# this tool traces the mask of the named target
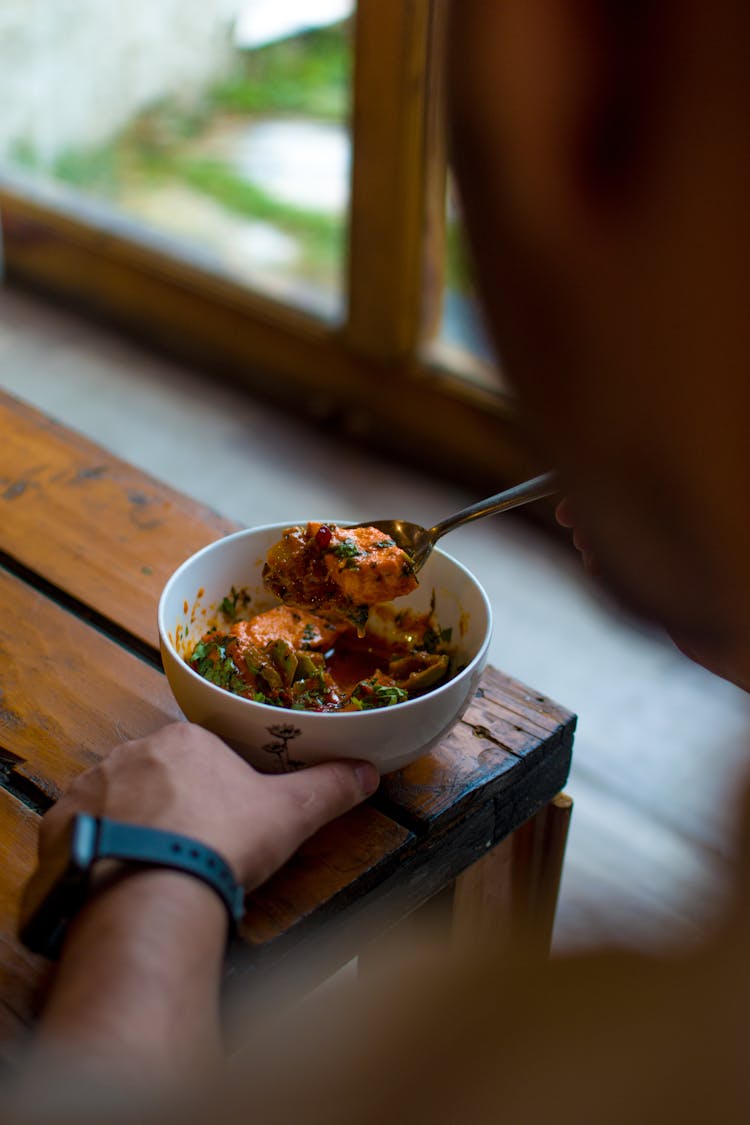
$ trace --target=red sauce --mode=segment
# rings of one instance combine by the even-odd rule
[[[362,636],[342,619],[323,618],[284,605],[245,620],[233,621],[224,629],[212,628],[194,646],[186,663],[217,686],[251,700],[289,709],[320,711],[357,711],[396,704],[432,688],[449,676],[448,635],[442,634],[430,614],[419,616],[409,612],[391,615],[393,638],[387,640],[371,631]],[[378,621],[383,624],[384,607],[379,607]]]

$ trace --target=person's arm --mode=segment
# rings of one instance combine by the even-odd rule
[[[198,1071],[219,1061],[218,989],[227,928],[227,913],[216,893],[189,875],[153,868],[127,877],[88,904],[71,926],[55,981],[42,1019],[38,1040],[41,1046],[65,1045],[66,1050],[78,1050],[88,1063],[93,1055],[129,1074],[146,1080],[195,1076]]]
[[[221,1052],[218,1018],[219,981],[229,917],[217,893],[192,876],[157,868],[128,874],[95,893],[71,924],[58,970],[39,1029],[40,1047],[80,1049],[87,1062],[97,1059],[114,1070],[148,1081],[194,1077],[201,1067],[219,1060]],[[222,854],[247,890],[262,884],[317,828],[356,805],[377,788],[377,771],[366,763],[333,762],[283,776],[261,776],[215,737],[184,722],[170,726],[144,739],[119,746],[97,766],[80,777],[43,820],[40,838],[40,868],[56,837],[77,811],[173,831],[196,838]]]

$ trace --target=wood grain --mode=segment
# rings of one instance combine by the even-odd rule
[[[532,773],[542,764],[558,755],[561,768],[571,761],[575,716],[545,696],[538,694],[490,666],[485,671],[475,698],[461,720],[429,755],[384,778],[377,798],[379,807],[417,832],[433,832],[467,813],[474,804],[489,800],[502,801],[522,783],[533,791]],[[566,770],[558,788],[563,786],[567,774]]]
[[[567,795],[559,794],[513,833],[504,839],[456,879],[450,925],[452,944],[467,955],[489,943],[511,954],[546,958],[549,952],[566,842],[573,803]]]
[[[120,741],[144,735],[182,716],[162,673],[0,567],[0,658],[3,670],[0,692],[0,759],[13,782],[27,781],[52,801],[80,773]]]
[[[21,1043],[24,1030],[29,1026],[38,1010],[49,969],[47,962],[25,950],[17,938],[18,913],[22,888],[32,869],[36,858],[38,817],[9,793],[0,788],[0,921],[0,1059],[5,1057],[5,1045]]]
[[[423,288],[423,255],[426,213],[425,135],[427,122],[426,103],[430,14],[430,0],[358,0],[356,19],[353,116],[352,223],[350,235],[349,316],[345,329],[346,343],[365,354],[385,361],[413,355],[421,338]]]
[[[1,551],[147,644],[157,647],[156,608],[163,584],[177,565],[201,546],[235,529],[236,525],[115,457],[89,441],[5,394],[0,397],[0,519],[3,525]]]
[[[248,900],[248,912],[242,927],[242,937],[250,943],[259,944],[273,940],[317,915],[316,924],[361,898],[372,885],[392,872],[405,848],[414,841],[412,834],[371,807],[363,806],[328,825],[306,842],[285,866]]]
[[[575,725],[575,716],[568,710],[545,695],[537,692],[527,685],[489,666],[483,678],[482,689],[485,698],[500,706],[513,715],[519,717],[519,723],[523,728],[524,720],[538,728],[548,731],[556,731],[560,726]]]

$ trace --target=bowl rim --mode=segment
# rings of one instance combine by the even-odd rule
[[[459,672],[444,683],[425,694],[389,707],[350,712],[338,711],[320,712],[282,708],[242,697],[216,685],[198,674],[176,651],[164,622],[164,606],[171,588],[187,568],[205,554],[209,554],[228,542],[262,532],[280,530],[297,525],[293,522],[285,521],[281,523],[265,524],[232,532],[204,546],[183,561],[167,580],[162,590],[157,607],[157,624],[161,645],[195,681],[225,701],[229,698],[240,704],[271,714],[305,716],[304,721],[318,722],[336,716],[338,721],[357,719],[361,722],[365,716],[372,721],[372,717],[411,709],[427,700],[442,695],[468,676],[485,655],[491,642],[494,624],[491,604],[485,589],[473,573],[460,561],[439,547],[434,547],[432,552],[445,558],[467,577],[474,586],[485,608],[487,624],[482,642],[474,656]],[[339,526],[346,526],[343,521],[329,520]]]

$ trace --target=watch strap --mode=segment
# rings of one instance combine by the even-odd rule
[[[94,876],[97,859],[123,861],[116,878],[127,877],[128,872],[155,867],[167,868],[186,873],[203,881],[219,895],[229,913],[230,929],[234,929],[242,916],[244,907],[244,891],[235,879],[229,864],[214,850],[194,838],[158,829],[130,824],[80,813],[72,818],[63,837],[58,840],[56,850],[34,874],[24,889],[19,921],[19,937],[32,951],[53,959],[59,955],[68,925],[92,894],[98,894]]]
[[[221,898],[228,912],[232,927],[236,926],[244,914],[244,890],[235,878],[231,868],[219,853],[194,838],[159,829],[131,824],[100,817],[96,818],[97,830],[94,859],[114,859],[147,867],[163,867],[190,874],[210,886]]]

